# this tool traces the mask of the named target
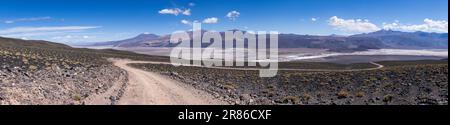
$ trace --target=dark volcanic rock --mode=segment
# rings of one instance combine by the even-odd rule
[[[448,104],[448,62],[436,63],[428,63],[420,61],[415,63],[411,62],[382,62],[386,67],[378,70],[362,71],[332,72],[334,71],[323,72],[280,71],[277,76],[270,78],[260,78],[257,71],[247,71],[216,69],[212,69],[193,67],[174,67],[170,65],[142,64],[133,64],[132,66],[138,67],[155,72],[177,72],[178,76],[182,76],[183,80],[173,75],[168,75],[172,78],[186,83],[203,90],[207,90],[217,96],[221,96],[224,100],[234,104],[278,104],[331,105],[443,105]]]

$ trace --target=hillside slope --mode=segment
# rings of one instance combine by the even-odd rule
[[[279,48],[305,48],[326,49],[330,51],[339,52],[360,51],[364,51],[370,49],[381,49],[385,48],[394,49],[448,49],[448,34],[444,33],[436,33],[416,32],[412,33],[406,32],[381,30],[376,32],[364,34],[360,34],[349,36],[339,36],[335,35],[327,36],[303,35],[291,34],[279,34],[278,44]],[[170,35],[160,36],[149,34],[143,34],[130,39],[108,42],[102,42],[91,45],[92,46],[104,46],[128,48],[137,47],[173,47],[177,44],[170,44]],[[225,33],[220,31],[220,33],[224,39]],[[192,31],[187,34],[193,35]],[[203,46],[207,46],[210,44],[203,44]],[[204,29],[202,33],[206,32]]]
[[[111,58],[150,59],[157,61],[162,61],[167,59],[160,57],[151,57],[134,53],[114,50],[96,50],[75,48],[62,44],[43,41],[29,41],[17,39],[5,38],[0,37],[0,104],[83,104],[88,97],[106,92],[110,87],[116,84],[121,84],[125,85],[127,82],[127,73],[114,65],[106,59]],[[105,104],[114,104],[121,95],[120,88],[105,100],[110,100]]]

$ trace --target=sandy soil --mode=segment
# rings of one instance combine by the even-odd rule
[[[128,84],[117,84],[105,93],[88,98],[85,104],[93,105],[100,104],[137,105],[216,105],[229,104],[221,100],[216,99],[211,95],[204,91],[196,89],[193,87],[175,80],[169,78],[160,74],[146,71],[129,66],[126,64],[137,63],[164,64],[168,65],[171,63],[162,62],[136,61],[121,59],[111,59],[115,66],[127,71],[128,77]],[[205,68],[230,69],[231,70],[259,70],[255,68],[244,68],[246,69],[227,67],[203,67]],[[374,68],[364,69],[355,69],[358,70],[374,70],[383,68],[385,66],[375,63],[371,63],[379,67]],[[291,70],[306,71],[310,69],[278,69],[281,70]],[[203,66],[193,66],[196,67],[201,67]],[[116,97],[113,99],[110,97]],[[317,69],[313,71],[318,71]]]
[[[226,104],[225,102],[215,99],[207,93],[199,90],[197,90],[192,87],[188,86],[155,73],[149,72],[131,67],[126,64],[133,63],[139,63],[135,61],[125,60],[113,60],[115,65],[127,71],[129,76],[129,84],[125,90],[123,95],[118,102],[119,105],[209,105]]]

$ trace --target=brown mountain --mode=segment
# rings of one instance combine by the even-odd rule
[[[421,32],[411,33],[395,31],[385,31],[381,31],[365,34],[361,34],[349,36],[339,36],[335,35],[327,36],[302,35],[292,34],[279,34],[279,48],[310,48],[327,49],[331,51],[341,52],[354,51],[362,51],[370,49],[392,48],[407,49],[423,48],[424,49],[437,49],[448,48],[448,34],[429,33]],[[92,46],[129,47],[173,47],[177,45],[170,44],[170,35],[160,36],[149,34],[142,34],[138,36],[130,39],[117,41],[97,43]],[[223,39],[224,37],[224,32],[221,32]],[[192,34],[192,31],[187,33]],[[202,46],[209,46],[206,44]],[[207,32],[203,30],[202,32]]]

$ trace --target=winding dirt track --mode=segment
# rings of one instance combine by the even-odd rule
[[[159,64],[171,64],[166,62],[135,61],[120,59],[112,59],[115,65],[127,71],[128,73],[129,84],[128,85],[124,92],[124,95],[120,99],[117,104],[122,105],[216,105],[227,104],[227,103],[216,99],[212,96],[206,92],[193,88],[193,87],[179,82],[158,74],[146,71],[129,66],[126,64],[136,63]],[[380,69],[384,67],[383,65],[372,62],[370,63],[378,67],[372,68],[362,69],[340,70],[312,69],[279,69],[277,70],[296,71],[339,71],[337,72],[346,71],[356,71],[375,70]],[[236,70],[260,70],[257,68],[243,68],[221,67],[214,67],[192,66],[195,67]]]
[[[368,62],[371,64],[376,66],[378,66],[373,68],[355,69],[291,69],[281,68],[275,69],[273,70],[284,71],[310,71],[319,72],[323,71],[330,72],[339,72],[358,71],[365,71],[376,70],[384,68],[384,66],[380,64],[373,62]],[[192,65],[191,67],[207,68],[216,69],[236,70],[248,71],[255,70],[261,70],[261,68],[244,68],[226,67],[212,67],[200,66]],[[172,63],[166,62],[161,62],[143,61],[132,61],[128,60],[128,63],[132,63],[151,64],[159,64],[168,65],[172,65]]]
[[[126,64],[132,63],[136,63],[136,61],[122,60],[113,60],[115,65],[127,71],[129,75],[129,85],[125,90],[124,94],[118,102],[119,105],[212,105],[227,104],[219,100],[215,99],[207,93],[193,88],[193,87],[183,84],[160,75],[155,73],[149,72],[131,67]]]

